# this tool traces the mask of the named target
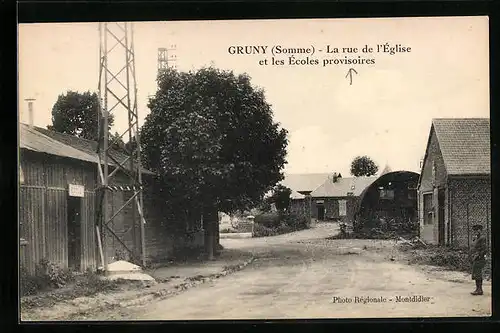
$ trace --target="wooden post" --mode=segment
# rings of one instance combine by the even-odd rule
[[[98,246],[101,260],[102,266],[103,264],[103,269],[105,268],[105,264],[103,251],[100,234],[99,227],[100,226],[96,225],[96,231]]]

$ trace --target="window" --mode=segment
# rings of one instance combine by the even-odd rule
[[[433,197],[432,193],[427,193],[423,194],[423,221],[424,225],[429,225],[433,223],[433,210],[432,203]]]
[[[416,199],[416,191],[414,190],[409,190],[408,193],[408,199],[412,200]]]
[[[432,161],[432,176],[431,181],[433,185],[436,183],[436,165],[435,161]]]
[[[384,189],[380,189],[380,199],[385,200],[393,200],[394,198],[394,190]]]
[[[338,202],[339,212],[339,216],[346,216],[347,207],[347,201],[345,200],[339,200]]]

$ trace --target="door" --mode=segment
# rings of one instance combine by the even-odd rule
[[[80,270],[81,256],[81,197],[68,197],[68,263],[68,268],[75,270]]]
[[[323,221],[325,218],[325,207],[323,205],[319,205],[317,206],[318,214],[318,220]]]
[[[438,192],[438,241],[439,245],[444,245],[445,243],[445,194],[444,189],[439,189]]]
[[[430,225],[433,223],[432,208],[432,194],[430,193],[424,193],[423,196],[423,209],[424,225]]]

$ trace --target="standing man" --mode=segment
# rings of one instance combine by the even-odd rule
[[[483,279],[483,269],[486,263],[487,245],[485,237],[482,234],[483,225],[473,225],[472,229],[476,234],[475,240],[472,249],[471,258],[472,256],[472,278],[476,283],[476,290],[470,293],[473,295],[483,295],[482,285]]]

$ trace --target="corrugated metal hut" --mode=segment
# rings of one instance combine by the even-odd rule
[[[76,270],[95,269],[100,261],[97,254],[95,219],[96,205],[95,190],[97,186],[97,165],[96,142],[36,127],[20,124],[20,173],[19,206],[20,258],[20,265],[32,273],[37,263],[42,259]],[[173,248],[172,236],[166,234],[163,218],[157,204],[146,189],[144,193],[144,213],[146,221],[146,251],[149,260],[169,257]],[[128,247],[140,254],[140,236],[139,223],[133,219],[132,205],[119,212],[111,223],[113,229]],[[108,263],[118,259],[132,260],[124,248],[114,237],[106,237],[106,251]],[[107,209],[111,217],[131,197],[132,191],[112,191]],[[118,161],[124,161],[128,157],[117,150],[111,152]],[[126,185],[126,177],[118,172],[114,183]],[[143,168],[143,175],[151,177],[153,173]]]
[[[410,231],[417,218],[417,205],[416,190],[419,174],[409,171],[400,170],[396,171],[384,172],[369,185],[360,195],[359,203],[355,211],[357,221],[355,229],[359,229],[364,227],[371,228],[373,227],[402,228]]]

